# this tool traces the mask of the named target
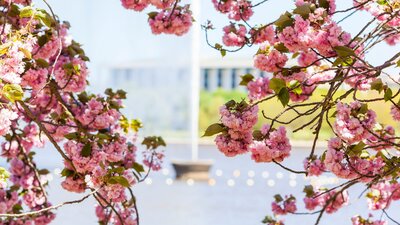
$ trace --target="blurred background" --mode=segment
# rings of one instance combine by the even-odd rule
[[[212,224],[235,225],[245,225],[260,224],[265,215],[270,212],[270,203],[275,193],[289,194],[294,192],[298,197],[298,202],[302,202],[302,186],[309,182],[322,185],[334,185],[340,182],[329,175],[324,176],[318,180],[311,180],[302,176],[284,172],[275,165],[257,164],[253,163],[248,155],[238,157],[233,159],[225,158],[214,146],[211,139],[199,139],[199,159],[210,159],[214,161],[208,182],[197,182],[193,180],[175,182],[171,159],[191,159],[191,120],[193,99],[191,82],[193,70],[191,60],[195,53],[199,59],[200,77],[198,81],[200,100],[198,124],[197,138],[210,124],[218,121],[218,107],[231,99],[239,100],[247,95],[245,89],[239,85],[241,75],[251,73],[257,77],[270,75],[253,69],[252,58],[257,49],[251,48],[222,57],[219,52],[207,46],[203,32],[197,37],[191,33],[182,37],[151,34],[146,14],[125,10],[118,0],[72,0],[64,1],[48,0],[55,12],[63,20],[69,21],[72,25],[70,32],[74,39],[81,43],[90,59],[89,67],[91,71],[90,77],[91,91],[97,93],[109,87],[116,89],[123,89],[128,92],[125,111],[128,118],[140,118],[144,124],[142,135],[161,135],[167,140],[165,167],[161,172],[152,174],[144,183],[134,188],[138,201],[142,225],[207,225]],[[66,193],[59,188],[61,160],[50,148],[38,151],[38,162],[50,167],[54,173],[50,189],[53,204],[67,200],[78,199],[79,195]],[[88,225],[97,224],[93,209],[94,201],[90,200],[81,205],[73,205],[60,209],[54,224],[60,225],[81,224]],[[221,29],[229,23],[225,16],[216,13],[210,0],[199,0],[201,9],[200,16],[194,26],[199,26],[208,20],[212,21],[216,29],[209,34],[210,43],[221,43]],[[277,18],[281,13],[294,7],[293,0],[282,0],[269,2],[257,8],[250,24],[267,23]],[[351,210],[343,209],[332,217],[324,216],[321,224],[334,224],[340,221],[344,224],[351,224],[349,217],[355,214],[367,216],[365,200],[356,198],[364,190],[359,185],[354,193]],[[284,164],[296,169],[301,169],[305,153],[310,148],[309,141],[313,136],[308,129],[292,135],[294,147],[292,157]],[[355,35],[370,18],[369,14],[360,12],[341,24],[344,28]],[[385,58],[380,54],[391,54],[400,50],[383,44],[368,54],[367,58],[373,64],[382,63]],[[288,217],[285,224],[313,224],[315,216]],[[384,123],[393,124],[388,113],[388,109],[377,104],[372,107],[378,110],[378,118]],[[280,102],[273,101],[261,107],[271,116],[280,112]],[[350,8],[352,1],[337,1],[339,9]],[[321,140],[327,140],[331,135],[327,127],[322,130]],[[201,39],[197,42],[199,51],[193,52],[192,37]],[[317,91],[317,97],[325,92],[323,88]],[[288,130],[299,125],[302,121],[290,126]],[[325,147],[322,143],[318,151],[323,151]]]

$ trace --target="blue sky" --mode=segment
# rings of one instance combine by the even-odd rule
[[[61,1],[49,0],[50,4],[54,7],[55,12],[64,20],[70,21],[72,26],[71,32],[77,41],[83,43],[86,50],[93,63],[103,65],[146,59],[160,59],[164,62],[170,63],[174,61],[186,61],[190,55],[190,35],[183,37],[179,37],[164,35],[153,36],[147,24],[147,17],[146,13],[138,13],[133,11],[125,10],[121,5],[119,0],[75,0]],[[271,0],[257,8],[255,14],[249,24],[266,23],[272,21],[280,15],[283,11],[292,9],[294,5],[292,0]],[[214,9],[210,0],[202,0],[202,17],[196,20],[202,24],[209,18],[217,29],[210,34],[210,39],[215,42],[221,42],[221,34],[220,29],[229,22],[225,16],[217,13]],[[356,33],[362,26],[367,21],[371,18],[369,14],[363,12],[356,14],[347,21],[343,23],[344,28],[352,33]],[[380,49],[371,53],[368,57],[372,62],[380,62],[383,58],[381,57],[383,53],[388,54],[399,51],[399,47],[395,48],[383,45]],[[203,37],[201,44],[201,58],[213,58],[220,57],[219,53],[207,46]],[[247,49],[238,53],[228,55],[228,57],[251,57],[254,53],[256,49]],[[339,0],[338,5],[339,10],[351,6],[352,0]],[[337,18],[340,18],[345,15],[341,15]],[[200,26],[198,22],[195,26]]]

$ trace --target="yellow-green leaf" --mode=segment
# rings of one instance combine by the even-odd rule
[[[24,93],[20,85],[16,84],[7,84],[3,86],[2,93],[6,98],[12,102],[18,101],[23,99],[24,95]]]

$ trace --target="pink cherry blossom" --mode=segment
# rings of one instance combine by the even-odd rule
[[[366,107],[358,102],[352,102],[350,105],[345,103],[337,103],[337,111],[336,120],[334,124],[334,128],[339,137],[351,144],[360,141],[367,136],[372,129],[376,122],[376,115],[374,111],[366,109],[365,111],[359,111]]]
[[[286,135],[286,131],[285,127],[281,126],[276,130],[271,129],[269,125],[264,125],[261,131],[262,135],[267,135],[267,139],[260,141],[254,141],[250,146],[250,150],[252,153],[252,159],[256,162],[270,162],[274,161],[281,162],[286,158],[290,156],[291,146],[288,139]]]
[[[247,30],[245,26],[243,25],[241,25],[235,26],[235,24],[231,24],[229,25],[224,27],[223,30],[224,31],[223,40],[224,45],[229,46],[236,46],[240,47],[246,44],[247,40],[246,36]]]
[[[79,92],[83,91],[86,87],[86,79],[88,75],[88,72],[86,64],[82,59],[78,58],[70,58],[65,56],[61,56],[57,62],[54,73],[56,81],[60,88],[66,91],[75,92]]]
[[[296,199],[294,196],[290,195],[291,196],[285,196],[285,200],[284,198],[281,202],[274,201],[271,206],[272,210],[275,215],[285,215],[289,213],[293,213],[297,211],[296,203]]]
[[[12,111],[8,109],[4,108],[0,110],[0,135],[5,135],[9,130],[13,120],[17,119],[18,118],[18,114],[13,111]]]
[[[182,7],[176,7],[173,12],[167,9],[158,12],[156,15],[149,17],[149,24],[154,35],[155,34],[163,34],[161,33],[170,34],[174,34],[180,36],[188,32],[192,24],[192,18],[191,13],[187,6]]]
[[[251,7],[251,1],[247,0],[212,0],[213,3],[216,10],[224,14],[227,14],[229,19],[236,20],[236,21],[245,20],[249,20],[252,15],[253,15],[253,11]]]
[[[265,97],[273,93],[271,89],[269,87],[269,78],[266,77],[262,78],[260,77],[253,81],[251,81],[247,84],[248,92],[248,97],[251,101],[255,101],[260,100]]]
[[[141,11],[146,8],[149,4],[149,1],[147,0],[121,0],[122,6],[127,9],[131,9],[137,11]]]
[[[259,69],[263,71],[270,72],[276,72],[282,69],[285,65],[288,60],[287,56],[274,49],[270,51],[266,51],[266,47],[259,48],[262,50],[262,51],[254,57],[254,66]]]
[[[24,76],[23,74],[21,85],[24,86],[29,86],[33,88],[34,90],[38,90],[42,89],[45,85],[46,84],[49,73],[47,69],[42,69],[38,69],[37,70],[33,69],[31,69],[25,72]]]

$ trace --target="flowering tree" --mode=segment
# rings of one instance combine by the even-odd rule
[[[222,44],[211,44],[206,34],[215,27],[208,21],[204,26],[208,44],[220,52],[223,57],[228,52],[238,51],[248,46],[259,46],[254,58],[254,68],[273,74],[272,77],[256,78],[249,74],[243,75],[241,84],[248,87],[248,99],[238,102],[231,100],[220,108],[221,121],[212,125],[205,131],[205,136],[217,135],[215,141],[219,150],[228,157],[249,153],[256,163],[274,163],[290,172],[318,177],[326,171],[342,179],[343,184],[330,188],[307,186],[303,189],[305,194],[303,200],[308,214],[316,214],[316,225],[324,214],[334,213],[349,202],[348,188],[357,184],[365,186],[367,202],[370,210],[382,210],[388,220],[398,224],[386,211],[392,202],[400,199],[399,166],[399,138],[394,128],[388,124],[380,124],[378,116],[370,105],[382,101],[396,122],[400,120],[399,84],[398,71],[400,64],[400,53],[392,55],[380,55],[385,60],[382,64],[374,65],[366,60],[370,51],[381,47],[383,43],[394,46],[400,42],[400,0],[353,0],[353,7],[337,10],[335,0],[295,0],[293,7],[271,22],[255,26],[249,21],[253,14],[255,8],[263,4],[268,4],[268,0],[212,0],[216,10],[229,18],[231,22],[222,29]],[[181,35],[190,26],[189,17],[190,12],[187,7],[177,7],[178,1],[165,1],[161,11],[149,14],[149,23],[154,34],[171,33]],[[302,170],[290,168],[283,164],[285,159],[289,157],[292,149],[285,127],[307,117],[308,121],[291,132],[310,128],[314,136],[310,151],[305,155]],[[272,206],[273,216],[267,216],[263,222],[269,224],[284,224],[279,216],[289,214],[305,214],[297,212],[298,196],[288,195],[284,197],[276,195]],[[359,11],[365,11],[371,14],[370,20],[362,27],[354,27],[356,35],[352,35],[339,25]],[[274,116],[269,115],[268,111],[259,112],[259,105],[264,104],[276,98],[283,104],[283,111]],[[327,150],[321,153],[315,150],[323,126],[328,126],[332,133],[332,138],[327,141]],[[158,5],[151,0],[122,0],[124,6],[133,9],[150,4]],[[373,220],[371,216],[365,217],[355,216],[350,220],[355,224],[388,224],[383,220]],[[324,87],[325,93],[316,101],[308,100],[318,87]],[[374,93],[380,97],[368,98],[363,97],[362,92]],[[260,129],[255,127],[259,117],[266,122]],[[280,120],[286,114],[293,116],[289,121]]]
[[[0,168],[0,223],[5,225],[30,224],[42,225],[50,223],[55,217],[54,210],[64,205],[79,203],[92,196],[97,200],[96,213],[100,224],[120,224],[131,225],[139,223],[136,199],[131,187],[145,179],[151,169],[158,170],[162,161],[163,153],[155,150],[160,146],[165,146],[163,139],[157,136],[145,138],[142,143],[147,148],[143,152],[143,164],[150,168],[145,172],[143,165],[137,161],[137,132],[142,126],[139,120],[129,120],[121,114],[122,102],[126,97],[126,91],[107,89],[103,96],[86,92],[88,71],[86,63],[89,59],[79,44],[68,35],[69,23],[60,21],[49,6],[47,10],[31,6],[31,0],[0,0],[1,17],[0,34],[1,39],[0,48],[0,134],[3,138],[1,157],[9,163],[9,169]],[[62,186],[66,191],[80,193],[86,192],[83,198],[53,205],[48,201],[47,188],[49,171],[36,163],[34,148],[43,148],[46,142],[52,145],[59,154],[64,163]]]

